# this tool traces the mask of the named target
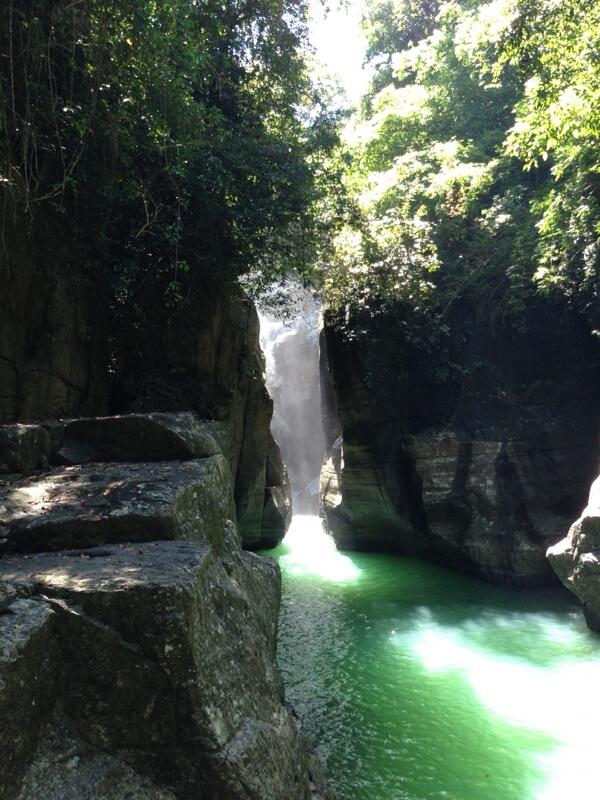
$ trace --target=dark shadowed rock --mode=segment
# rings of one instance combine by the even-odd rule
[[[57,646],[54,627],[55,615],[48,605],[33,599],[18,598],[0,616],[0,794],[1,798],[13,798],[18,793],[22,778],[32,759],[37,743],[39,731],[56,701],[58,673]],[[0,576],[0,592],[7,584]]]
[[[73,229],[74,220],[59,210],[47,209],[31,226],[6,195],[3,245],[0,254],[0,403],[0,423],[27,422],[67,415],[100,413],[107,408],[111,375],[107,368],[111,346],[109,337],[111,292],[105,270],[91,267],[88,243],[81,241]]]
[[[335,412],[343,433],[342,452],[327,459],[322,476],[323,508],[329,528],[341,548],[390,551],[421,555],[501,581],[526,585],[551,581],[554,577],[545,557],[546,548],[560,538],[585,501],[585,492],[597,470],[600,451],[598,428],[600,394],[597,345],[582,320],[571,310],[540,301],[523,310],[518,327],[497,319],[489,309],[460,308],[447,320],[451,332],[444,347],[415,344],[420,334],[411,330],[411,320],[399,306],[379,315],[358,317],[344,333],[330,316],[322,336],[327,349],[323,378],[327,429]]]
[[[17,800],[125,800],[177,800],[176,795],[158,786],[152,781],[136,772],[125,762],[90,745],[79,736],[73,726],[57,712],[41,731],[33,761],[27,773]]]
[[[268,444],[266,468],[266,484],[262,517],[262,525],[259,538],[257,530],[252,537],[248,532],[245,538],[245,544],[250,546],[266,548],[275,546],[283,539],[291,521],[292,509],[291,488],[286,467],[283,462],[280,449],[271,435]]]
[[[262,534],[260,543],[262,547],[275,547],[282,539],[290,524],[292,512],[289,489],[285,486],[266,487],[265,496],[265,503],[263,513]]]
[[[51,440],[50,435],[46,429],[40,425],[34,425],[16,424],[18,425],[0,426],[0,474],[13,473],[30,473],[36,470],[47,468],[51,454]]]
[[[182,538],[220,544],[225,520],[232,515],[230,473],[224,456],[214,456],[206,459],[184,462],[158,462],[143,464],[95,464],[62,468],[39,476],[3,486],[0,490],[0,552],[27,552],[89,546],[105,542]]]
[[[190,412],[173,413],[153,413],[77,419],[63,422],[63,440],[58,455],[64,463],[81,463],[87,461],[111,461],[144,462],[204,458],[224,453],[222,443],[225,425],[219,423],[202,420]]]

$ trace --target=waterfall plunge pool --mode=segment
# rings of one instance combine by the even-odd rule
[[[289,700],[295,707],[308,734],[319,743],[339,800],[598,800],[600,792],[595,763],[600,710],[600,638],[588,631],[579,608],[561,591],[507,590],[434,565],[395,556],[338,552],[316,516],[295,516],[285,542],[267,554],[277,558],[283,571],[283,597],[279,641],[279,660]]]

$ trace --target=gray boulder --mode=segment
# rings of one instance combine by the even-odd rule
[[[573,523],[566,537],[547,550],[547,557],[552,567],[564,585],[577,596],[583,604],[586,621],[591,629],[600,632],[600,477],[592,485],[588,504],[579,518]]]
[[[58,674],[57,670],[58,652],[54,626],[55,614],[49,605],[37,600],[16,597],[8,610],[4,609],[0,614],[0,794],[3,799],[17,796],[26,767],[33,758],[40,730],[55,702],[57,689]],[[0,591],[7,589],[6,583],[0,578]]]
[[[282,687],[275,660],[280,577],[276,563],[241,551],[235,525],[227,524],[222,557],[200,542],[164,541],[110,545],[91,549],[6,557],[0,560],[0,586],[10,586],[18,595],[0,617],[2,648],[0,652],[0,782],[2,797],[34,800],[95,797],[163,800],[170,797],[225,800],[309,800],[311,757],[295,719],[282,704]],[[48,743],[61,742],[56,752]]]
[[[108,417],[84,418],[58,423],[62,433],[62,441],[57,456],[64,463],[135,461],[161,461],[203,458],[224,453],[223,439],[226,426],[221,423],[202,420],[190,412],[160,413],[132,414]]]
[[[132,452],[147,462],[93,462],[63,467],[27,478],[3,482],[0,491],[0,796],[4,800],[252,800],[304,800],[331,797],[295,717],[283,703],[283,687],[276,664],[277,625],[281,587],[277,563],[243,551],[235,519],[232,477],[222,425],[203,424],[191,415],[160,414],[47,425],[53,443],[61,443],[72,425],[71,441],[90,447],[97,457],[124,454],[118,449],[131,434]],[[276,483],[272,490],[273,515],[286,516],[286,498]],[[185,456],[186,460],[152,460],[153,456]],[[268,476],[279,478],[276,461]]]
[[[219,546],[225,520],[233,515],[230,472],[224,456],[214,456],[203,460],[123,464],[92,464],[60,468],[45,474],[0,487],[0,552],[29,552],[91,546],[106,542],[145,541],[156,539],[195,539]]]

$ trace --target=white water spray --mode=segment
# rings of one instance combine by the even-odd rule
[[[266,359],[266,383],[274,402],[273,433],[281,448],[283,457],[288,469],[292,489],[294,514],[317,515],[319,506],[319,474],[325,451],[325,445],[321,421],[321,399],[320,395],[318,323],[320,303],[310,291],[296,284],[290,283],[286,286],[286,310],[279,314],[269,309],[259,309],[261,328],[261,343]]]

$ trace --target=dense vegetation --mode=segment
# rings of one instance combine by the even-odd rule
[[[337,232],[331,249],[322,255],[324,289],[330,305],[370,311],[399,301],[417,317],[434,315],[439,330],[457,298],[466,298],[518,319],[521,308],[532,295],[543,293],[564,297],[585,311],[597,327],[600,256],[600,7],[596,0],[450,0],[371,0],[367,13],[368,55],[375,67],[371,90],[347,126],[345,186],[357,214]]]
[[[295,0],[228,0],[224,2],[181,0],[7,0],[2,6],[0,25],[0,187],[4,217],[3,230],[16,219],[18,225],[34,226],[49,218],[67,223],[71,235],[86,243],[89,262],[109,271],[117,302],[132,303],[138,286],[150,277],[171,304],[177,303],[189,272],[225,280],[250,271],[267,279],[290,268],[304,269],[312,259],[317,232],[313,212],[318,153],[331,144],[332,128],[308,78],[304,61],[306,38],[306,3]]]
[[[108,272],[117,304],[134,308],[139,288],[151,280],[171,307],[179,302],[191,274],[224,281],[246,274],[258,288],[292,269],[306,276],[312,264],[330,306],[371,310],[398,299],[412,311],[436,315],[438,327],[456,299],[467,295],[516,314],[532,293],[558,293],[585,310],[596,326],[600,244],[600,5],[594,0],[369,0],[365,21],[374,81],[360,108],[346,124],[343,145],[336,142],[336,123],[307,74],[307,2],[294,0],[173,0],[6,0],[0,27],[0,184],[3,240],[10,222],[34,227],[44,219],[63,220],[72,236],[85,243],[87,262]]]

